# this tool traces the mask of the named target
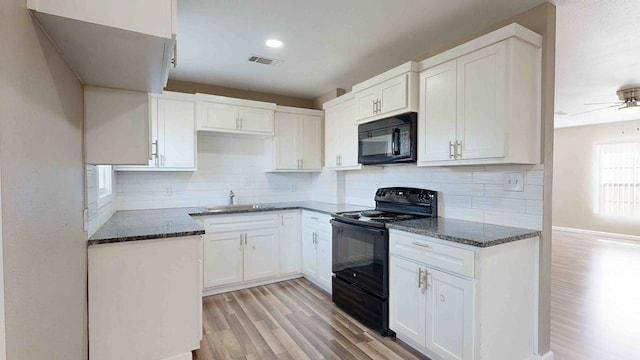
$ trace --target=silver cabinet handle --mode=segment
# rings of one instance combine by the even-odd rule
[[[422,268],[419,268],[418,279],[418,289],[421,289],[423,284]]]
[[[375,114],[376,114],[376,101],[373,101],[372,104],[372,113]]]
[[[379,98],[377,101],[377,113],[380,113],[382,111],[381,108],[381,102]]]
[[[449,141],[449,155],[450,159],[455,159],[455,143],[453,141]]]
[[[303,163],[303,159],[300,159],[300,168],[303,169],[304,167]]]
[[[310,219],[314,220],[318,220],[318,218],[316,217],[310,217]]]
[[[461,150],[461,143],[460,141],[456,141],[455,144],[455,157],[456,159],[460,159],[462,157]]]
[[[241,118],[239,119],[240,123],[240,129],[243,129],[243,119]]]
[[[426,248],[431,248],[431,246],[427,244],[423,243],[416,242],[412,242],[412,244],[418,246]]]
[[[247,245],[247,235],[248,234],[244,233],[244,244]]]
[[[239,235],[240,241],[240,246],[242,249],[243,243],[243,233],[240,233],[240,237]]]
[[[159,166],[158,153],[158,140],[152,142],[152,154],[151,154],[155,161],[155,166],[157,167]],[[153,146],[155,146],[155,152],[153,152]]]
[[[172,62],[174,68],[178,67],[177,66],[177,61],[178,63],[177,56],[177,40],[176,43],[174,45],[174,55],[171,61],[171,64]]]
[[[285,226],[284,225],[284,215],[280,215],[281,219],[281,227]]]

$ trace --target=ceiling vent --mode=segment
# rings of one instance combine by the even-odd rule
[[[274,59],[265,57],[264,56],[256,55],[252,54],[248,59],[249,62],[251,62],[265,65],[276,66],[280,65],[283,61],[283,60]]]

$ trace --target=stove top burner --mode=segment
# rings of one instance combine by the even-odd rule
[[[389,217],[388,215],[386,216],[386,213],[376,210],[369,210],[367,211],[363,211],[359,214],[362,216],[373,218],[377,217]]]

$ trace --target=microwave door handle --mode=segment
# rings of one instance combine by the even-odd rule
[[[400,129],[396,127],[393,131],[392,136],[392,155],[400,155],[400,143],[399,145],[400,137]]]

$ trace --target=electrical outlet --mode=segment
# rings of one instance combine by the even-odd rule
[[[524,172],[506,172],[504,175],[503,190],[508,191],[515,191],[520,192],[524,191]]]
[[[172,196],[172,189],[171,185],[166,185],[168,186],[165,186],[164,192],[164,196]]]

